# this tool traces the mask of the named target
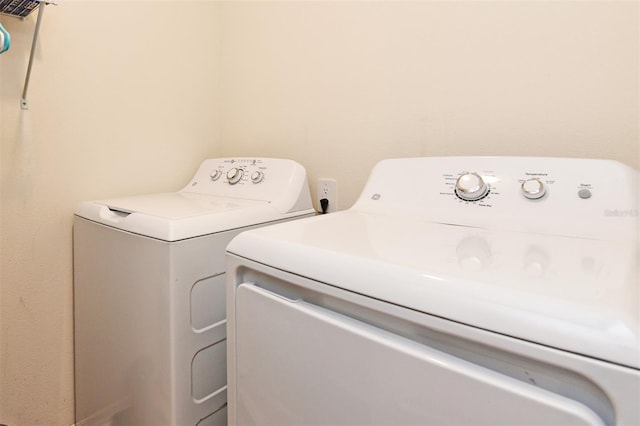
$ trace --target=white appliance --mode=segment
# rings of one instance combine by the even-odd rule
[[[226,385],[225,248],[228,242],[241,231],[268,224],[314,215],[304,167],[292,160],[262,158],[226,158],[205,160],[192,180],[179,192],[86,202],[79,205],[74,218],[74,291],[76,424],[99,425],[105,424],[186,425],[226,425]]]
[[[640,425],[640,332],[638,268],[638,172],[613,161],[551,158],[447,157],[384,160],[375,167],[358,201],[350,210],[240,233],[227,247],[228,377],[229,423],[241,425],[438,425],[450,424],[497,425]]]

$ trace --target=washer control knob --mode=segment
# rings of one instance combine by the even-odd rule
[[[243,170],[239,168],[231,168],[227,173],[227,175],[228,183],[232,185],[237,183],[242,179],[243,175]]]
[[[220,178],[221,174],[220,170],[216,169],[212,171],[210,175],[211,180],[214,181],[218,180]]]
[[[476,173],[465,173],[458,177],[455,186],[456,194],[464,200],[473,201],[483,198],[488,192],[489,188],[481,176]]]
[[[546,194],[546,188],[543,182],[537,178],[533,178],[524,181],[521,186],[521,189],[524,196],[529,199],[538,199],[542,197]]]
[[[261,171],[256,171],[252,173],[251,177],[251,181],[255,184],[259,183],[263,180],[264,176],[264,173]]]

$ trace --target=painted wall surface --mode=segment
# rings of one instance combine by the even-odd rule
[[[639,14],[637,1],[467,1],[295,2],[227,2],[224,6],[222,135],[224,153],[291,156],[306,166],[313,180],[320,176],[337,178],[340,210],[354,203],[373,165],[382,158],[410,156],[489,155],[596,157],[614,159],[639,167]]]
[[[293,158],[307,167],[312,183],[320,176],[337,178],[340,209],[349,207],[357,197],[373,164],[385,157],[449,155],[528,155],[611,158],[639,167],[639,14],[637,1],[256,1],[130,1],[66,0],[47,8],[29,92],[30,111],[20,111],[19,102],[36,15],[23,22],[3,16],[0,20],[12,33],[13,48],[0,58],[1,189],[0,194],[0,422],[12,425],[67,425],[73,422],[71,227],[73,207],[81,200],[179,189],[203,158],[219,156],[264,156]]]
[[[82,200],[142,193],[174,191],[186,184],[203,159],[216,156],[218,121],[219,28],[215,2],[68,1],[46,7],[28,94],[29,111],[21,111],[19,104],[37,13],[24,22],[7,16],[0,19],[12,36],[12,49],[1,56],[1,206],[0,239],[2,250],[0,284],[0,423],[11,425],[68,425],[73,423],[72,293],[72,217],[75,206]]]

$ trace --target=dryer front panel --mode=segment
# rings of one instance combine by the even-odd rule
[[[606,422],[591,409],[577,401],[459,358],[417,342],[297,298],[289,298],[261,288],[250,282],[238,286],[235,297],[236,310],[235,327],[235,424],[262,425],[267,424],[344,425],[487,424],[535,424],[600,425]]]

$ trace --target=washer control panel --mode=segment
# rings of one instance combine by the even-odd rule
[[[212,182],[218,181],[230,185],[235,185],[239,183],[247,183],[258,184],[263,182],[268,173],[270,159],[240,158],[236,159],[226,159],[223,161],[209,166],[212,167],[209,175]]]
[[[590,236],[616,234],[637,235],[638,209],[638,172],[623,164],[609,160],[526,157],[428,157],[384,160],[375,167],[363,193],[354,207],[394,214],[404,214],[435,222],[467,226],[537,232],[548,234]]]
[[[302,193],[307,194],[308,192],[305,169],[301,165],[294,161],[286,159],[238,157],[234,158],[208,159],[203,162],[193,178],[180,192],[184,192],[235,198],[240,198],[270,201],[281,199],[289,194],[291,198]]]

